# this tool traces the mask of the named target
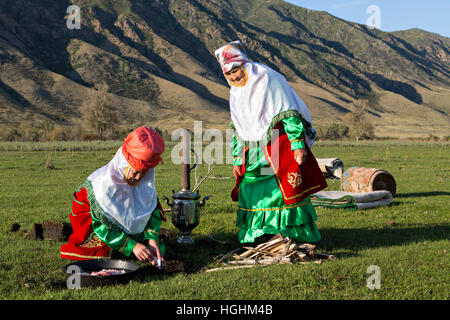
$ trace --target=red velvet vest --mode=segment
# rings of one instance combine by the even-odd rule
[[[264,154],[266,159],[273,171],[284,200],[286,205],[292,205],[302,200],[308,196],[326,188],[327,183],[314,155],[305,143],[305,147],[307,154],[306,161],[300,166],[294,158],[294,151],[291,150],[291,144],[286,133],[282,130],[278,138],[276,137],[264,147]],[[239,186],[245,172],[245,160],[248,149],[244,149],[241,169],[242,175],[236,179],[236,184],[231,193],[231,197],[233,201],[239,201]]]

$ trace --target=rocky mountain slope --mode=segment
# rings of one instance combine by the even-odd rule
[[[226,128],[230,120],[228,110],[228,88],[213,54],[216,48],[229,41],[240,39],[253,60],[266,64],[284,74],[310,109],[316,126],[327,125],[339,121],[359,103],[367,104],[367,115],[374,125],[378,136],[423,136],[430,134],[447,137],[450,133],[450,38],[416,29],[394,32],[384,32],[337,18],[325,12],[312,11],[278,0],[90,0],[57,1],[0,0],[0,123],[18,122],[27,119],[48,119],[56,123],[69,125],[83,121],[83,113],[95,100],[98,84],[105,83],[108,87],[109,102],[121,113],[122,124],[130,127],[145,124],[171,130],[182,126],[192,128],[194,120],[203,120],[203,127]],[[81,29],[69,29],[66,22],[69,17],[66,11],[71,4],[81,7]]]

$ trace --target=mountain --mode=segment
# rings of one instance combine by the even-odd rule
[[[106,82],[108,99],[122,116],[122,124],[130,127],[145,124],[168,130],[193,126],[193,120],[203,120],[203,128],[226,128],[230,120],[228,108],[228,87],[213,54],[215,49],[229,41],[241,39],[251,60],[266,64],[284,74],[311,111],[315,126],[325,126],[336,122],[362,102],[367,106],[367,117],[375,126],[377,136],[424,136],[429,135],[450,136],[450,39],[418,29],[394,32],[384,32],[337,18],[325,12],[313,11],[278,0],[71,0],[0,0],[0,123],[18,122],[27,119],[47,119],[55,123],[69,125],[83,122],[84,111],[95,102],[99,84]],[[67,9],[72,4],[80,7],[81,27],[69,30]]]

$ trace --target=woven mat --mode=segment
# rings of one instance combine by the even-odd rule
[[[367,209],[382,206],[389,206],[392,202],[393,197],[389,191],[383,190],[377,190],[379,191],[367,192],[357,192],[335,191],[321,191],[312,195],[311,197],[311,201],[314,206],[317,206],[333,208],[344,208],[363,209]]]

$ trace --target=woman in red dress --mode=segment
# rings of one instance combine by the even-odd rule
[[[166,248],[158,243],[161,220],[165,220],[162,208],[158,201],[155,188],[155,166],[162,160],[160,155],[164,152],[165,145],[163,139],[154,130],[144,127],[139,127],[128,135],[123,144],[109,163],[93,172],[73,195],[72,211],[70,215],[73,232],[68,243],[61,246],[60,250],[61,258],[75,260],[83,260],[109,257],[113,249],[129,256],[132,252],[140,261],[150,261],[154,266],[158,258],[164,266],[163,254]]]

